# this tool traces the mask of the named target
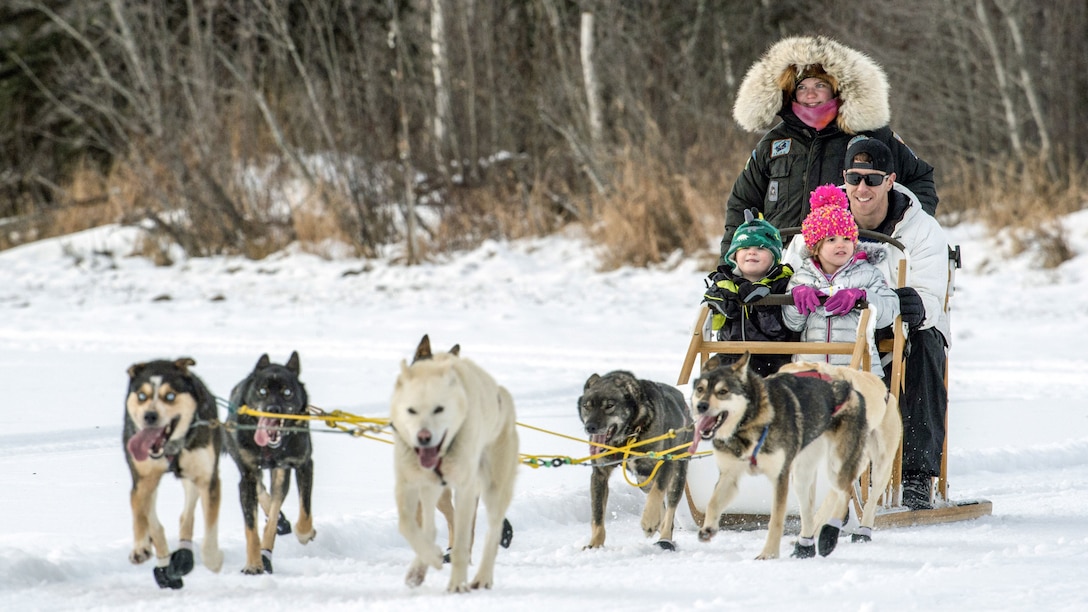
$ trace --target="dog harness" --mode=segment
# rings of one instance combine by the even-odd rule
[[[807,371],[791,372],[791,374],[797,377],[810,378],[817,378],[831,384],[833,380],[829,375],[821,373],[815,370],[805,370]],[[836,405],[833,409],[831,414],[834,415],[845,405],[845,400],[844,402]]]
[[[757,443],[750,457],[750,465],[753,469],[757,467],[757,461],[756,456],[760,450],[765,441],[769,431],[769,426],[765,426]]]

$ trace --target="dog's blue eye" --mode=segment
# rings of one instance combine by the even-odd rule
[[[266,397],[268,394],[267,388],[260,388],[258,391],[258,395],[262,397]]]
[[[292,391],[289,389],[285,389],[283,392],[284,397],[291,397],[292,395]]]
[[[173,402],[176,398],[176,394],[172,392],[168,392],[164,397],[165,401],[169,402]]]
[[[148,398],[147,394],[143,392],[139,392],[138,394],[137,392],[137,397],[140,402],[146,402]]]

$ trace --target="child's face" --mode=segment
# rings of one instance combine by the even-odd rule
[[[856,245],[855,241],[845,237],[839,236],[830,236],[823,240],[818,249],[818,255],[821,266],[824,272],[829,273],[833,273],[847,263],[853,256],[855,251]]]
[[[770,250],[760,247],[745,247],[737,250],[733,256],[737,264],[737,271],[748,280],[755,281],[762,279],[770,269],[774,263],[774,258],[773,254]]]

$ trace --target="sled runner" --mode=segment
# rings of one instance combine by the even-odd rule
[[[853,504],[858,515],[869,495],[881,495],[875,527],[897,527],[952,522],[977,518],[992,514],[992,503],[986,500],[950,501],[948,495],[948,441],[946,412],[946,432],[939,477],[935,488],[935,508],[926,510],[909,510],[899,504],[902,497],[902,442],[896,456],[889,487],[883,491],[871,491],[866,472],[855,488]],[[870,366],[868,339],[865,330],[869,312],[862,312],[862,319],[856,339],[852,342],[793,342],[717,341],[708,339],[711,333],[707,324],[710,310],[704,303],[700,308],[693,327],[691,339],[682,365],[677,384],[688,385],[698,358],[700,368],[715,354],[822,354],[851,355],[850,367],[868,371]],[[893,338],[877,341],[877,348],[882,357],[891,354],[891,369],[889,379],[889,391],[897,401],[903,390],[906,340],[905,326],[898,315],[892,327]],[[887,280],[892,287],[906,287],[908,254],[902,244],[883,234],[861,230],[861,236],[889,244],[905,255],[898,263],[898,278]],[[727,513],[720,518],[722,528],[755,528],[767,523],[767,516],[756,513]],[[955,270],[961,266],[959,245],[949,248],[947,292],[944,304],[945,315],[949,315]],[[772,294],[752,303],[778,305],[793,304],[792,296],[787,294]],[[702,524],[703,513],[694,500],[689,486],[687,497],[692,516],[698,524]],[[782,229],[783,238],[799,232],[799,228]],[[948,387],[948,369],[946,360],[944,384]]]

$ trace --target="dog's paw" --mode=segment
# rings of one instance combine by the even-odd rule
[[[427,570],[427,565],[421,563],[417,560],[412,563],[405,577],[405,584],[410,587],[414,588],[420,586],[424,581]]]
[[[481,570],[474,578],[471,584],[471,589],[490,589],[493,584],[493,575],[489,573],[485,575]]]
[[[207,541],[204,546],[200,551],[200,558],[208,569],[218,574],[223,567],[223,552],[216,547],[210,546]]]
[[[140,564],[148,560],[151,556],[152,552],[150,547],[137,547],[132,550],[129,556],[129,559],[132,564]]]
[[[316,529],[312,529],[307,533],[297,532],[296,536],[299,542],[304,545],[312,541],[316,536]]]
[[[666,551],[676,551],[676,546],[674,542],[670,540],[663,539],[656,542],[655,545],[659,548]]]
[[[512,542],[514,533],[512,525],[509,520],[504,518],[503,523],[500,541],[500,545],[504,548],[509,548]]]
[[[168,576],[179,578],[189,574],[194,567],[194,557],[191,549],[186,548],[182,548],[174,551],[171,555],[169,563],[166,569]]]
[[[446,590],[451,593],[466,593],[470,592],[471,588],[467,581],[459,581],[451,579]]]
[[[178,577],[169,576],[167,567],[156,567],[153,571],[153,575],[157,585],[161,588],[180,589],[184,586],[182,579]]]
[[[285,535],[291,533],[292,529],[291,524],[282,511],[281,511],[277,519],[276,530],[277,535]],[[299,538],[301,542],[301,536]]]
[[[841,530],[835,526],[827,524],[822,527],[818,535],[817,544],[818,551],[820,555],[826,557],[836,548]]]
[[[794,550],[791,555],[792,558],[805,559],[816,557],[816,546],[814,543],[805,545],[796,542]]]
[[[245,575],[259,575],[264,573],[264,569],[263,565],[258,566],[256,565],[246,565],[241,569],[241,573]]]
[[[704,542],[708,542],[712,540],[716,534],[718,530],[712,527],[705,527],[699,530],[698,537],[699,541]]]

